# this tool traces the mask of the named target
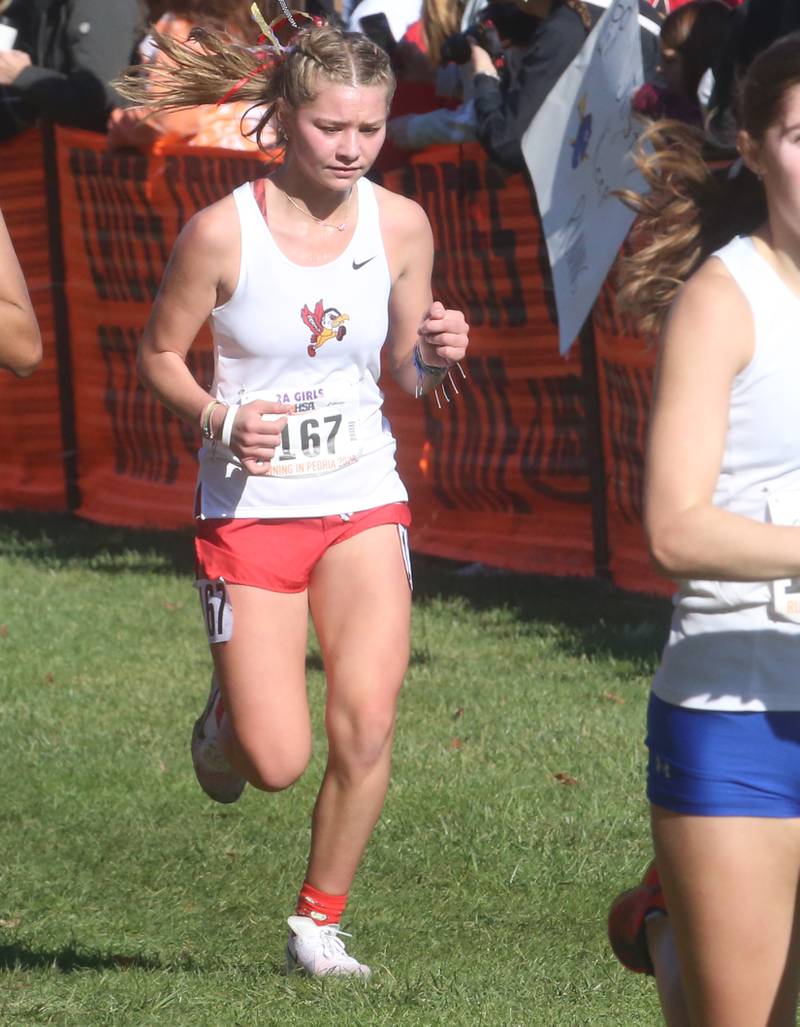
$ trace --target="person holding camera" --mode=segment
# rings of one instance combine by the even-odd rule
[[[475,101],[476,129],[477,138],[492,159],[511,172],[525,168],[521,145],[522,135],[560,77],[580,51],[588,35],[609,4],[579,0],[510,0],[527,18],[539,20],[529,45],[513,68],[502,79],[492,55],[477,40],[472,43],[473,92]],[[646,0],[638,0],[645,82],[655,77],[658,59],[659,14]]]
[[[411,76],[427,78],[431,88],[431,103],[395,113],[387,125],[388,139],[399,151],[423,149],[431,145],[474,140],[474,113],[471,98],[471,77],[463,74],[463,68],[450,63],[453,59],[448,53],[449,44],[457,35],[461,20],[461,2],[453,3],[448,0],[424,0],[421,20],[408,30],[398,49],[395,59],[401,91]],[[399,111],[396,101],[394,111]]]
[[[519,56],[527,49],[538,23],[508,3],[498,2],[482,3],[481,11],[474,11],[475,18],[466,25],[457,8],[445,0],[425,0],[421,24],[430,60],[438,69],[436,76],[437,93],[441,99],[439,107],[425,113],[415,113],[392,118],[388,125],[390,139],[400,148],[415,150],[438,144],[471,142],[476,140],[476,121],[470,64],[472,56],[472,43],[476,42],[488,52],[497,66],[510,70]],[[460,98],[462,102],[445,106],[446,98]]]

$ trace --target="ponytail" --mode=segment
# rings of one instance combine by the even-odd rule
[[[767,212],[764,191],[755,176],[745,168],[711,168],[704,157],[705,138],[700,130],[677,121],[662,120],[654,122],[640,137],[637,164],[650,191],[641,194],[631,191],[620,191],[620,199],[639,216],[631,236],[634,253],[623,260],[617,302],[621,310],[631,313],[645,336],[657,337],[678,289],[709,255],[737,234],[750,234],[765,220]]]
[[[765,190],[757,177],[739,162],[731,168],[713,168],[705,157],[706,139],[702,132],[681,122],[656,120],[641,136],[636,161],[650,191],[643,194],[623,190],[618,196],[639,216],[632,235],[635,253],[623,261],[618,302],[621,309],[632,313],[644,335],[657,336],[678,289],[707,256],[737,234],[751,234],[768,218]],[[737,88],[737,120],[740,128],[754,144],[761,145],[768,129],[780,122],[789,90],[800,85],[800,32],[779,39],[753,59]]]

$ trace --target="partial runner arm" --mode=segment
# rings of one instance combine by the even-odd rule
[[[0,365],[22,378],[30,376],[42,360],[42,343],[39,329],[22,272],[3,217],[0,211]]]

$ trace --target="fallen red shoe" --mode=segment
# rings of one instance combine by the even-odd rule
[[[620,894],[611,905],[608,917],[608,935],[612,950],[617,958],[625,967],[634,972],[652,975],[654,972],[646,941],[645,918],[652,911],[666,912],[665,900],[654,860],[648,867],[639,885]]]

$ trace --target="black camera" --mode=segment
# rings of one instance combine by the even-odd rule
[[[521,11],[514,3],[492,2],[482,11],[477,21],[471,25],[463,32],[457,33],[447,38],[441,48],[441,63],[467,64],[471,58],[470,38],[487,51],[496,63],[502,58],[504,46],[528,46],[540,23],[540,19]]]
[[[443,42],[441,50],[441,64],[455,63],[461,65],[468,63],[471,58],[471,39],[489,53],[493,60],[497,60],[503,54],[498,34],[491,22],[478,21],[462,32],[450,36]]]

